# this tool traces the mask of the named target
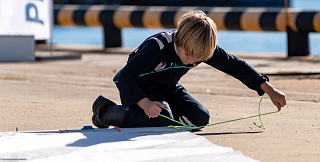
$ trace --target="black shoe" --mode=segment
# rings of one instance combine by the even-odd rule
[[[92,109],[93,112],[92,121],[95,126],[99,128],[109,128],[110,125],[105,124],[101,121],[100,117],[108,108],[113,106],[116,105],[115,103],[107,99],[100,95],[95,101],[93,104]]]

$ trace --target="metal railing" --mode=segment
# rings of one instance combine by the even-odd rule
[[[241,8],[219,7],[179,7],[157,6],[125,6],[103,5],[54,5],[54,22],[56,25],[69,26],[102,26],[104,30],[104,48],[122,46],[121,33],[121,28],[128,27],[151,28],[176,28],[178,20],[183,13],[193,9],[199,9],[204,11],[210,17],[214,20],[220,30],[256,31],[272,31],[287,32],[288,48],[288,56],[305,56],[310,54],[308,32],[320,32],[320,11],[306,11],[291,9],[285,10],[281,8]]]

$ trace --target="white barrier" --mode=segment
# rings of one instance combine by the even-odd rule
[[[51,31],[52,21],[51,17],[52,13],[52,4],[51,0],[0,0],[0,35],[34,35],[35,40],[45,40],[51,38]]]
[[[0,55],[0,62],[15,61],[34,61],[34,48],[35,40],[46,40],[51,38],[52,24],[52,0],[0,0],[0,46],[1,50]]]

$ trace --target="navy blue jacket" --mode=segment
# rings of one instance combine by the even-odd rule
[[[161,92],[165,91],[169,92],[176,88],[179,80],[184,75],[192,68],[202,62],[195,62],[197,63],[187,65],[183,64],[176,52],[173,41],[176,30],[168,32],[162,32],[154,35],[148,38],[134,51],[130,54],[127,63],[123,69],[119,71],[114,78],[114,82],[116,83],[121,95],[128,106],[135,104],[143,98],[147,97],[143,90],[152,89]],[[244,61],[226,52],[221,48],[218,45],[211,58],[203,62],[209,65],[236,78],[251,89],[257,91],[258,95],[263,95],[264,91],[260,87],[260,85],[269,79],[265,76],[260,74]]]

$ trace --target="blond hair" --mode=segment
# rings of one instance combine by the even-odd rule
[[[174,38],[174,41],[177,46],[181,46],[190,56],[197,60],[204,61],[211,57],[216,47],[217,41],[217,29],[216,25],[211,18],[207,17],[203,11],[198,10],[194,10],[186,13],[181,17],[178,23],[178,28]]]

